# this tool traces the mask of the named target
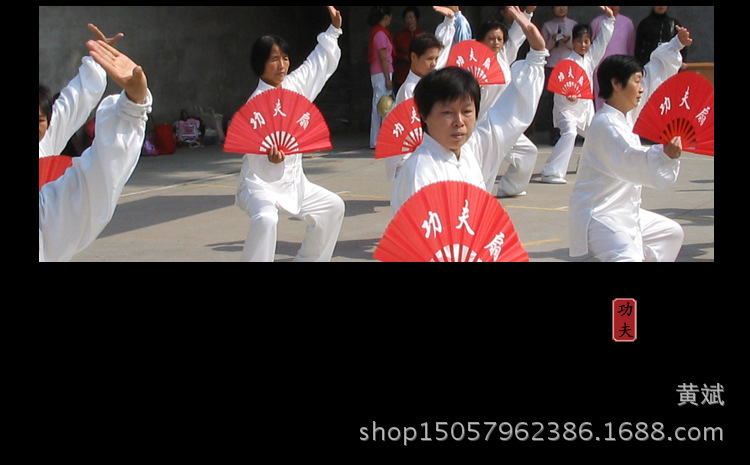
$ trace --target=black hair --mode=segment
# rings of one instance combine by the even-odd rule
[[[572,35],[572,40],[576,40],[581,38],[586,35],[593,39],[593,32],[591,26],[587,24],[578,24],[573,28]]]
[[[390,6],[373,6],[368,16],[368,25],[372,27],[380,23],[381,20],[386,16],[392,15]]]
[[[415,13],[414,14],[416,19],[419,20],[421,15],[420,12],[419,8],[416,6],[407,6],[403,11],[402,16],[404,19],[409,12]]]
[[[259,77],[263,75],[265,71],[265,67],[271,55],[272,49],[274,45],[278,45],[282,52],[285,56],[290,56],[290,47],[287,41],[281,37],[274,35],[267,35],[259,38],[255,43],[252,48],[250,61],[253,72]]]
[[[444,46],[433,33],[421,33],[414,37],[411,42],[409,51],[410,55],[415,54],[419,57],[423,56],[429,49],[436,48],[443,50]]]
[[[481,25],[476,36],[478,41],[484,41],[487,35],[492,31],[498,29],[502,29],[504,37],[504,41],[508,42],[508,27],[499,20],[488,20]]]
[[[47,122],[49,122],[51,118],[53,102],[53,97],[50,89],[46,86],[40,83],[39,88],[39,107],[43,115],[47,118]]]
[[[437,102],[451,102],[466,98],[470,98],[474,101],[476,113],[478,116],[481,103],[481,87],[477,80],[471,72],[455,66],[451,66],[435,71],[431,71],[420,80],[415,89],[414,97],[417,108],[421,116],[424,131],[429,134],[429,130],[425,121]]]
[[[613,81],[619,83],[623,86],[627,84],[633,75],[639,72],[645,72],[643,67],[635,57],[627,55],[613,55],[604,60],[601,64],[598,71],[599,95],[602,99],[607,100],[614,94],[614,88]]]

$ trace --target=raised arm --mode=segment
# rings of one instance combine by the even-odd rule
[[[652,95],[665,81],[674,76],[681,70],[683,63],[683,57],[681,53],[684,48],[693,44],[693,40],[688,29],[678,26],[678,35],[668,42],[658,47],[651,55],[651,59],[645,66],[646,71],[642,83],[644,91],[639,106],[629,113],[629,117],[634,121],[638,119],[642,110],[646,105]]]
[[[331,22],[334,27],[338,29],[342,29],[343,23],[342,13],[333,6],[327,6],[329,12],[331,17]]]
[[[544,38],[541,32],[537,27],[518,6],[506,6],[506,11],[523,30],[529,42],[531,49],[538,51],[546,50],[546,46]]]
[[[111,220],[123,189],[139,159],[152,99],[148,90],[146,77],[141,67],[102,40],[87,42],[91,57],[105,69],[113,80],[123,87],[123,93],[106,97],[98,108],[96,122],[96,137],[93,143],[61,178],[44,186],[39,194],[39,261],[67,261],[94,241]]]

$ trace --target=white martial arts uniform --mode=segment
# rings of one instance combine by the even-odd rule
[[[606,104],[594,119],[584,146],[576,182],[570,205],[570,256],[581,257],[590,253],[603,262],[629,261],[634,262],[651,261],[668,262],[676,260],[684,241],[684,232],[678,223],[642,209],[642,190],[644,186],[659,189],[667,188],[675,183],[679,175],[680,161],[666,157],[663,145],[643,146],[639,137],[632,132],[640,113],[650,97],[663,82],[677,74],[682,64],[681,43],[676,36],[671,42],[662,45],[653,53],[642,83],[645,91],[639,107],[626,115]]]
[[[436,38],[440,41],[443,46],[437,61],[436,70],[445,67],[448,61],[456,32],[457,18],[445,17],[444,21],[437,27],[435,34]],[[410,70],[406,79],[399,90],[394,103],[394,108],[405,101],[414,97],[414,91],[421,78]],[[386,159],[386,175],[389,182],[395,181],[397,172],[403,164],[411,155],[411,152],[400,157],[391,157]]]
[[[288,155],[283,163],[272,164],[266,155],[245,154],[237,192],[236,205],[250,215],[250,226],[242,258],[242,262],[271,262],[275,260],[279,214],[279,207],[308,225],[306,235],[295,261],[326,262],[331,260],[343,222],[345,210],[344,201],[337,195],[309,181],[303,171],[303,154]],[[301,94],[311,101],[315,100],[337,68],[341,57],[338,39],[344,31],[331,25],[327,31],[318,36],[318,45],[301,66],[285,78],[281,87]],[[252,98],[273,88],[261,80]]]
[[[393,187],[391,205],[394,216],[409,198],[426,186],[443,181],[460,181],[467,182],[487,190],[487,180],[492,170],[497,174],[497,159],[508,153],[512,146],[533,121],[544,86],[545,78],[544,69],[548,52],[531,50],[525,60],[516,63],[511,84],[484,118],[478,122],[474,132],[466,144],[462,147],[460,161],[453,152],[443,147],[427,134],[423,143],[404,164],[398,175]]]
[[[88,120],[92,112],[101,101],[107,86],[107,75],[103,68],[89,56],[83,58],[78,75],[60,92],[60,96],[54,102],[47,132],[39,145],[39,158],[61,155],[71,138]]]
[[[89,246],[99,235],[111,220],[123,189],[137,165],[145,137],[146,125],[152,104],[151,93],[146,104],[135,104],[123,93],[104,98],[96,114],[96,136],[91,147],[79,157],[61,178],[44,186],[39,193],[39,262],[55,262],[68,261],[77,253]]]
[[[508,169],[499,182],[498,195],[502,197],[516,196],[524,193],[530,182],[533,175],[539,153],[538,147],[523,133],[505,156],[496,160],[497,168],[493,175],[492,170],[488,171],[487,188],[489,192],[493,191],[503,160],[509,163]],[[527,40],[525,33],[518,23],[514,22],[508,32],[508,40],[497,55],[498,61],[508,83],[512,74],[512,64],[517,60],[520,49]],[[508,87],[507,83],[503,85],[488,86],[483,97],[483,108],[490,108],[497,99]],[[533,19],[533,14],[524,13],[529,20]]]
[[[577,135],[585,137],[595,114],[594,101],[589,99],[579,99],[575,102],[570,101],[562,95],[554,94],[553,126],[560,129],[561,136],[542,171],[542,176],[562,180],[566,178],[575,146]],[[579,64],[586,73],[590,80],[594,78],[594,72],[604,57],[614,33],[615,17],[605,19],[602,25],[601,33],[593,43],[589,51],[583,56],[574,51],[566,58]],[[593,93],[593,81],[591,81],[591,90]]]

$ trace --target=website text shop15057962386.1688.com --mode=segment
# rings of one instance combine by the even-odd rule
[[[592,423],[523,422],[514,424],[506,422],[445,422],[423,423],[417,427],[385,427],[373,422],[372,427],[360,427],[360,441],[378,443],[402,443],[405,447],[415,443],[448,442],[535,442],[668,442],[724,442],[724,430],[720,427],[671,427],[659,422],[621,423],[617,424],[610,422],[597,426]]]

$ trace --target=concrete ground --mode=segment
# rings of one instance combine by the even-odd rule
[[[135,172],[125,189],[113,220],[94,244],[74,258],[73,262],[239,262],[248,227],[248,215],[234,206],[235,190],[242,160],[238,155],[224,153],[220,146],[180,150],[174,155],[141,159]],[[375,262],[372,255],[391,219],[389,203],[390,185],[386,180],[384,162],[374,159],[374,152],[367,147],[368,135],[334,136],[334,151],[316,154],[305,160],[305,172],[311,181],[339,194],[346,201],[347,213],[332,262]],[[714,262],[714,158],[685,153],[680,178],[676,185],[666,191],[644,190],[644,208],[674,219],[685,228],[686,238],[679,262]],[[501,200],[513,221],[532,262],[572,262],[568,255],[567,206],[576,178],[575,173],[569,174],[569,185],[557,186],[538,183],[539,174],[552,149],[546,133],[533,136],[540,150],[536,173],[525,197]],[[277,262],[292,262],[304,235],[304,224],[281,215],[277,253]],[[580,152],[579,146],[570,165],[575,170]]]

